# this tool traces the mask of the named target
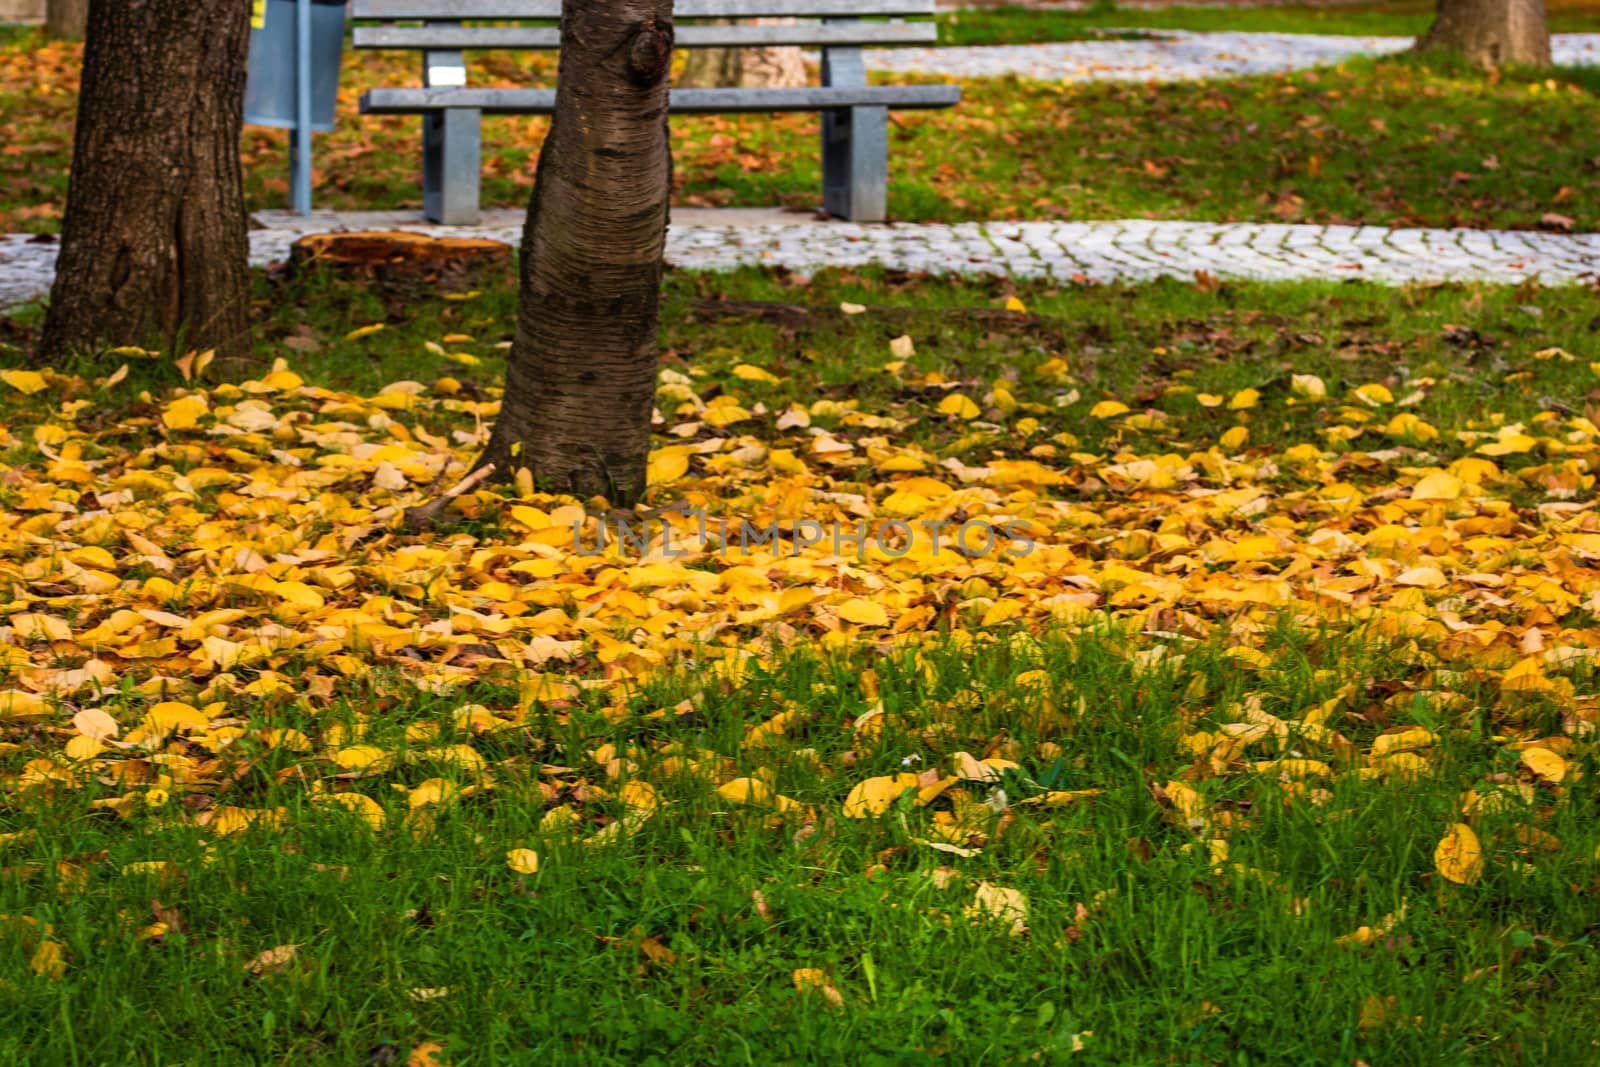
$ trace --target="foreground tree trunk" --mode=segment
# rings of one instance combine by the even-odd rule
[[[787,88],[804,87],[807,83],[807,74],[801,50],[797,47],[765,47],[744,49],[718,48],[688,50],[685,64],[677,83],[683,87],[705,88],[726,87],[765,88]],[[774,24],[793,22],[793,19],[756,19],[755,23]],[[732,20],[707,20],[711,22],[725,23]]]
[[[239,150],[248,42],[250,0],[91,0],[70,182],[57,272],[37,357],[55,363],[71,352],[111,344],[151,344],[216,350],[222,362],[249,351],[248,243]]]
[[[1506,64],[1548,66],[1551,62],[1551,46],[1544,0],[1439,0],[1437,17],[1432,27],[1417,43],[1417,50],[1446,49],[1462,53],[1479,66],[1490,69]]]
[[[88,0],[48,0],[46,11],[46,28],[48,36],[53,39],[77,39],[84,36],[87,18]]]
[[[643,494],[659,356],[658,313],[671,180],[667,114],[669,72],[673,47],[672,0],[564,0],[555,116],[541,155],[524,233],[519,313],[502,408],[479,468],[493,462],[497,478],[526,468],[541,489],[584,496],[605,495],[615,504],[630,504]]]

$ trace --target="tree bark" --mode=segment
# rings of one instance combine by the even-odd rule
[[[677,83],[683,87],[709,88],[720,87],[774,88],[779,87],[804,87],[807,83],[807,73],[799,47],[764,47],[743,49],[724,48],[694,49],[688,51],[686,61]],[[774,24],[792,22],[792,19],[757,19],[752,22]],[[711,22],[726,24],[732,20],[707,20]]]
[[[564,0],[555,116],[541,155],[524,232],[519,312],[501,411],[478,468],[492,463],[499,478],[526,468],[541,489],[584,496],[603,495],[619,506],[634,503],[644,492],[659,355],[658,316],[671,180],[667,103],[673,40],[673,0]]]
[[[239,150],[248,43],[250,0],[91,0],[69,189],[57,271],[38,352],[39,360],[56,363],[70,353],[120,343],[216,350],[222,367],[249,351],[248,238]]]
[[[1417,50],[1446,49],[1462,53],[1474,63],[1489,70],[1505,64],[1548,66],[1551,62],[1551,46],[1544,0],[1439,0],[1438,11],[1433,27],[1417,42]]]
[[[48,0],[46,11],[46,28],[48,36],[53,39],[78,39],[84,36],[87,18],[88,0]]]

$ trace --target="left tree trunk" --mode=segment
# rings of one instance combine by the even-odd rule
[[[541,489],[583,496],[604,495],[618,506],[635,502],[644,492],[659,357],[658,314],[671,181],[668,129],[668,77],[673,49],[672,0],[564,0],[555,116],[541,155],[524,234],[519,312],[502,408],[479,466],[494,462],[499,477],[527,468]]]
[[[71,352],[118,344],[155,344],[217,350],[220,363],[249,350],[248,242],[239,151],[251,0],[90,0],[70,183],[57,270],[38,353],[41,361],[58,362]]]
[[[47,35],[53,39],[65,38],[70,39],[78,39],[84,36],[87,20],[88,0],[48,0],[46,11],[46,25]]]
[[[1438,13],[1432,27],[1417,43],[1417,50],[1445,49],[1460,52],[1480,67],[1491,69],[1507,64],[1547,66],[1551,63],[1551,45],[1544,0],[1439,0]]]

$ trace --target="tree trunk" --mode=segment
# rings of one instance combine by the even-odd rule
[[[799,47],[765,47],[744,49],[720,48],[688,50],[684,68],[676,84],[688,88],[740,87],[753,88],[800,87],[807,85],[807,73]],[[766,24],[793,23],[794,19],[759,19],[750,21]],[[708,20],[708,23],[728,24],[731,20]]]
[[[673,37],[673,0],[564,0],[555,116],[541,155],[524,233],[519,313],[500,414],[479,466],[494,463],[499,478],[526,468],[541,489],[583,496],[604,495],[617,505],[631,504],[644,493],[659,356],[658,315],[671,181],[667,104]]]
[[[91,0],[68,196],[57,271],[38,354],[41,361],[58,362],[69,353],[109,344],[154,344],[216,350],[222,366],[249,350],[248,238],[239,150],[248,42],[250,0]]]
[[[1492,69],[1505,64],[1548,66],[1551,62],[1551,46],[1544,0],[1439,0],[1437,17],[1432,27],[1417,43],[1417,50],[1446,49],[1459,52],[1481,67]]]
[[[84,36],[87,18],[88,0],[48,0],[46,11],[46,23],[47,35],[53,39],[78,39]]]

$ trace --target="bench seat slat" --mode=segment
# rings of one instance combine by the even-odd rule
[[[706,114],[788,112],[819,112],[837,108],[882,106],[899,109],[935,109],[955,106],[961,99],[960,85],[907,85],[899,86],[819,87],[784,89],[671,89],[670,106],[672,113]],[[389,88],[369,90],[360,101],[362,114],[414,114],[458,108],[480,110],[487,114],[547,114],[554,113],[556,89]]]
[[[931,22],[913,23],[816,23],[781,25],[678,25],[674,36],[678,48],[856,45],[927,43],[937,41],[937,25]],[[354,28],[353,42],[356,48],[401,49],[474,50],[556,49],[560,46],[558,27],[469,27],[438,25],[434,26],[363,26]]]
[[[676,0],[675,18],[833,17],[930,16],[934,13],[934,0]],[[462,20],[467,19],[558,19],[560,14],[561,0],[354,0],[352,16],[357,19],[409,20],[422,19]]]

